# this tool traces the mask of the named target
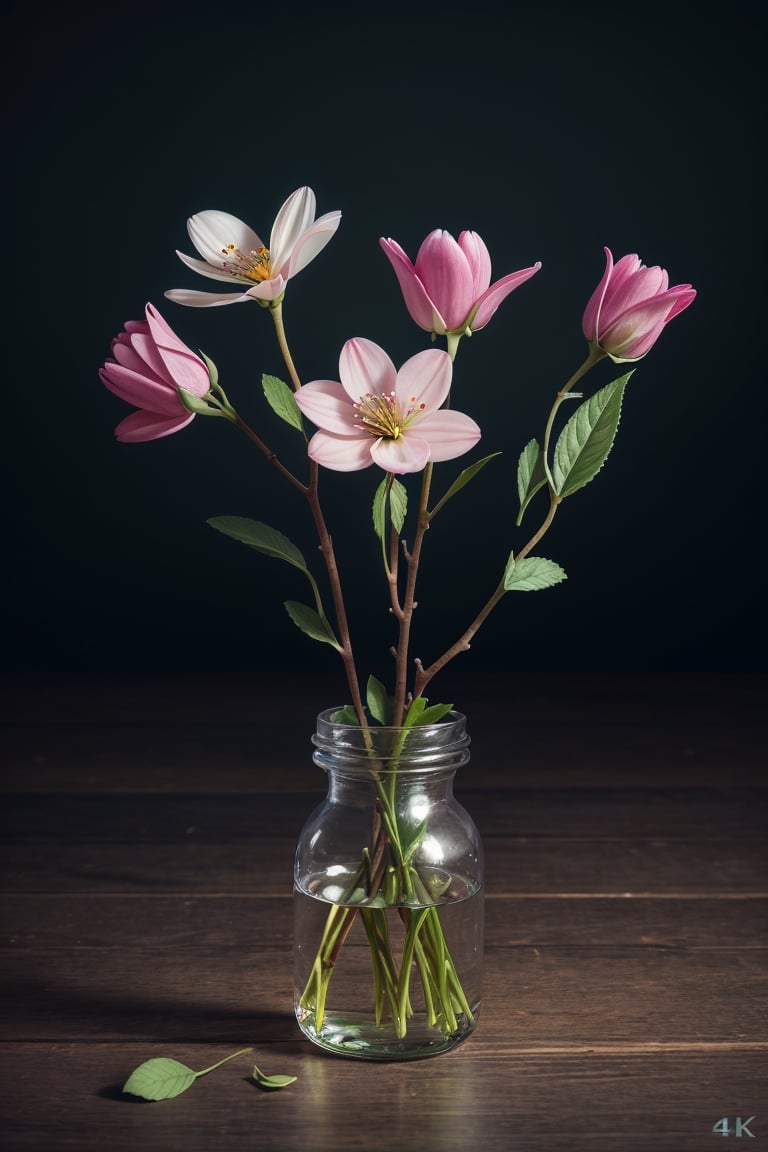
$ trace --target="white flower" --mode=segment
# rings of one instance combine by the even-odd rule
[[[211,279],[248,285],[244,291],[232,293],[216,293],[179,289],[167,291],[164,296],[178,303],[191,306],[206,307],[255,299],[267,304],[281,297],[289,279],[303,269],[323,249],[337,229],[341,218],[341,211],[333,211],[315,220],[316,199],[313,190],[305,186],[292,193],[281,207],[273,224],[268,248],[250,227],[236,217],[217,210],[204,211],[193,216],[187,222],[189,235],[202,260],[177,252],[183,263],[196,272]]]

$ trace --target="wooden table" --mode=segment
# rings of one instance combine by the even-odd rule
[[[302,1037],[292,1016],[291,873],[296,834],[324,789],[324,774],[309,759],[315,714],[334,700],[338,679],[284,678],[272,689],[260,678],[30,681],[5,684],[3,738],[3,1003],[0,1142],[6,1151],[167,1152],[270,1150],[277,1152],[502,1152],[539,1149],[698,1152],[723,1145],[713,1126],[728,1118],[728,1149],[768,1147],[766,858],[768,678],[758,675],[585,677],[565,678],[469,678],[454,697],[470,719],[473,759],[457,781],[457,792],[481,828],[487,851],[486,979],[483,1012],[473,1037],[450,1054],[409,1064],[371,1064],[325,1055]],[[247,1045],[254,1050],[201,1079],[175,1100],[148,1104],[123,1095],[120,1087],[136,1064],[164,1054],[200,1069]],[[298,1081],[277,1093],[260,1090],[249,1079],[254,1062],[268,1073],[294,1074]]]

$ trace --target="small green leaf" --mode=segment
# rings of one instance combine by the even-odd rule
[[[218,379],[219,379],[217,366],[204,352],[200,351],[200,355],[206,366],[207,367],[212,388],[216,388],[218,384]]]
[[[366,703],[371,714],[380,724],[385,725],[389,722],[390,710],[390,701],[385,686],[375,677],[371,675],[368,680],[366,691]]]
[[[421,726],[436,723],[454,708],[452,704],[437,704],[428,707],[428,699],[423,697],[415,697],[411,703],[406,713],[403,723],[404,727]]]
[[[277,558],[281,558],[302,571],[307,572],[306,562],[300,550],[283,534],[263,523],[248,518],[235,516],[222,516],[209,519],[207,524],[226,535],[234,538],[262,553]]]
[[[148,1060],[134,1070],[123,1087],[123,1092],[154,1101],[172,1098],[187,1090],[197,1077],[197,1073],[183,1064],[173,1059],[161,1057]]]
[[[278,378],[264,373],[262,379],[262,385],[265,396],[271,408],[280,418],[299,431],[304,432],[302,416],[295,399],[295,393],[285,382]]]
[[[394,477],[385,476],[379,485],[374,496],[372,514],[374,529],[378,537],[383,540],[386,531],[387,517],[387,507],[389,507],[389,514],[393,528],[399,533],[402,529],[407,511],[407,491],[404,485]]]
[[[567,578],[565,571],[557,564],[547,559],[535,557],[525,557],[517,561],[511,553],[505,571],[503,581],[505,590],[534,591],[553,586]]]
[[[341,652],[342,649],[327,621],[322,618],[316,610],[294,601],[286,601],[284,605],[290,617],[299,628],[313,639],[329,644]]]
[[[333,713],[330,718],[333,723],[352,725],[359,726],[359,722],[356,711],[352,705],[345,705],[340,709]]]
[[[517,482],[520,508],[516,523],[520,525],[526,508],[537,491],[547,483],[543,455],[537,441],[533,438],[524,448],[518,461]]]
[[[282,1074],[276,1074],[268,1076],[261,1072],[258,1067],[254,1067],[253,1074],[253,1080],[262,1088],[269,1090],[277,1090],[287,1086],[297,1081],[297,1076],[293,1076]]]
[[[446,502],[462,489],[470,480],[474,478],[489,461],[502,453],[495,452],[477,461],[462,471],[454,481],[432,511],[430,517],[434,516],[438,510],[444,506]]]
[[[123,1086],[123,1092],[153,1101],[169,1099],[179,1095],[188,1089],[196,1079],[220,1067],[231,1060],[253,1050],[246,1048],[231,1054],[209,1067],[200,1071],[195,1071],[183,1064],[171,1058],[152,1058],[136,1068]]]
[[[601,389],[577,408],[562,430],[555,447],[552,466],[552,474],[556,492],[563,499],[591,481],[603,465],[611,449],[620,419],[622,400],[626,384],[632,374],[632,370]]]

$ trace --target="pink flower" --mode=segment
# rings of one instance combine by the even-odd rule
[[[102,382],[111,392],[140,409],[126,418],[114,429],[117,439],[124,442],[150,441],[170,434],[189,424],[195,415],[184,406],[179,394],[180,387],[198,398],[206,397],[210,389],[210,376],[205,365],[175,334],[153,305],[148,303],[145,312],[147,321],[127,321],[123,332],[112,340],[111,349],[114,359],[108,359],[98,373]]]
[[[667,323],[691,304],[697,293],[688,283],[669,288],[667,271],[657,266],[646,268],[636,254],[625,255],[614,267],[611,250],[605,248],[606,268],[601,281],[587,304],[583,318],[583,333],[594,349],[600,349],[617,363],[639,359],[646,355],[658,338]]]
[[[316,198],[311,188],[301,187],[291,194],[282,206],[272,226],[269,247],[241,220],[225,212],[211,210],[202,212],[188,219],[189,234],[203,261],[177,252],[183,263],[200,274],[215,280],[245,284],[248,288],[235,293],[210,293],[191,290],[172,290],[165,293],[167,298],[184,305],[206,307],[255,299],[266,305],[282,296],[289,279],[303,269],[326,245],[338,227],[342,213],[333,211],[315,220]]]
[[[516,288],[536,273],[542,265],[538,262],[530,268],[509,274],[491,285],[491,260],[486,244],[476,232],[463,231],[457,242],[449,232],[438,229],[430,233],[421,245],[414,265],[403,250],[393,239],[380,238],[380,244],[391,263],[397,276],[407,308],[413,320],[423,329],[440,335],[478,330],[486,325],[502,301]]]
[[[385,351],[371,341],[359,337],[347,341],[340,354],[340,382],[320,380],[304,385],[294,396],[300,409],[320,430],[311,438],[308,448],[311,459],[330,469],[346,472],[365,468],[374,463],[392,474],[420,472],[428,462],[452,459],[471,449],[480,437],[480,429],[469,416],[441,407],[449,394],[453,368],[449,354],[435,347],[414,355],[397,371]]]

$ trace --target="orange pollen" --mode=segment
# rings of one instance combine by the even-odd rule
[[[263,246],[246,254],[233,243],[228,243],[222,250],[222,255],[227,258],[222,261],[222,270],[228,273],[238,280],[247,280],[257,283],[270,279],[272,273],[269,250]]]

